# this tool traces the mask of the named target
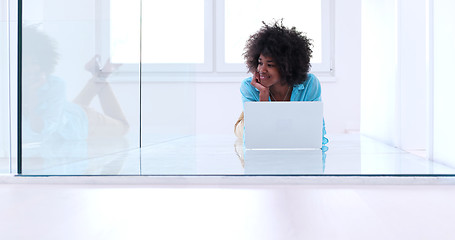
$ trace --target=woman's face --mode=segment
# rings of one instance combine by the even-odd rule
[[[280,76],[278,67],[276,63],[272,58],[268,57],[266,57],[261,54],[259,57],[258,62],[257,70],[259,74],[259,80],[260,84],[266,87],[269,87],[281,81],[281,76]]]

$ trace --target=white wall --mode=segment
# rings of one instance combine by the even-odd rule
[[[361,75],[360,71],[361,65],[361,0],[335,0],[335,7],[335,76],[336,82],[330,82],[322,84],[324,107],[325,105],[324,113],[326,121],[326,125],[328,133],[343,133],[360,130],[360,81]]]
[[[403,149],[426,149],[428,136],[428,88],[427,47],[428,43],[427,38],[427,9],[426,0],[400,0],[398,3],[398,40],[397,44],[398,48],[398,54],[397,58],[399,83],[398,87],[399,119],[399,147]]]
[[[362,133],[391,145],[410,150],[419,150],[426,149],[428,128],[427,93],[427,72],[427,35],[426,0],[387,0],[383,1],[365,0],[362,3],[362,86],[361,129]]]
[[[428,150],[428,158],[455,167],[455,154],[451,149],[455,132],[455,112],[452,107],[455,102],[453,72],[455,49],[455,16],[453,12],[455,5],[454,1],[444,0],[431,1],[419,0],[391,0],[385,1],[363,0],[362,51],[362,132],[388,143],[407,150],[418,149]],[[383,77],[384,72],[389,75]]]
[[[379,1],[369,0],[363,0],[362,5],[362,72],[361,124],[361,132],[369,136],[377,138],[389,144],[396,144],[395,140],[395,136],[398,131],[398,127],[395,121],[397,113],[396,103],[397,99],[396,93],[397,89],[396,83],[397,79],[397,51],[396,40],[397,36],[396,23],[396,0]]]
[[[434,133],[433,156],[435,160],[443,162],[455,167],[455,153],[452,149],[454,141],[455,131],[455,113],[454,109],[455,97],[454,91],[455,87],[455,83],[453,75],[453,71],[455,64],[454,55],[455,57],[455,15],[453,11],[455,8],[455,2],[450,0],[435,0],[434,5],[434,90],[433,94],[434,98]]]

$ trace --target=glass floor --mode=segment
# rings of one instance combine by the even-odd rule
[[[182,137],[132,150],[123,151],[105,155],[87,154],[87,150],[83,148],[73,147],[74,154],[65,154],[66,158],[56,155],[37,158],[27,158],[23,160],[23,175],[150,175],[446,175],[455,174],[455,168],[427,160],[418,154],[407,152],[384,144],[367,137],[357,134],[329,135],[328,151],[312,150],[244,150],[241,142],[231,135],[198,135]],[[23,147],[28,151],[39,146],[27,146]]]

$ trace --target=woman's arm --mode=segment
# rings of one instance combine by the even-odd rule
[[[269,101],[269,97],[270,93],[269,88],[264,86],[260,83],[259,77],[259,73],[257,72],[255,72],[252,79],[250,84],[259,90],[259,101]]]

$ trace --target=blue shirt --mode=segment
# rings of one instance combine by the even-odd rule
[[[291,95],[290,101],[321,101],[321,88],[320,83],[317,77],[313,74],[309,73],[307,79],[301,84],[294,85]],[[243,104],[250,101],[259,101],[259,90],[251,85],[252,76],[243,80],[241,84],[240,91],[242,96],[242,100]],[[323,136],[322,143],[324,144],[328,143],[328,139],[325,137],[326,133],[325,126],[325,122],[323,119]],[[270,96],[269,99],[270,102]]]
[[[41,132],[36,132],[30,128],[31,123],[27,116],[23,116],[23,122],[22,126],[23,130],[23,138],[24,142],[38,142],[58,139],[69,140],[85,140],[88,135],[88,119],[85,112],[82,107],[66,100],[66,87],[65,83],[62,79],[52,76],[50,76],[46,82],[42,86],[37,89],[39,98],[37,106],[33,111],[42,118],[44,125]]]

